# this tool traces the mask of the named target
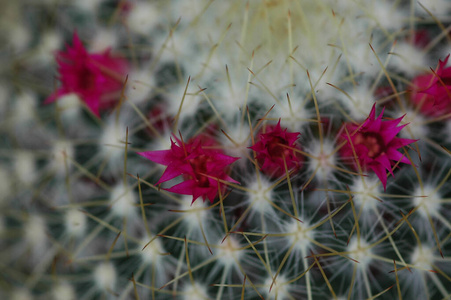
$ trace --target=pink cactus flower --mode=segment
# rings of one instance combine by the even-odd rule
[[[392,166],[399,161],[406,164],[410,164],[410,161],[397,150],[417,140],[400,138],[395,136],[408,124],[398,126],[403,117],[392,120],[382,120],[384,108],[378,117],[376,117],[375,103],[368,117],[364,123],[360,125],[352,124],[348,123],[344,125],[346,128],[341,135],[341,141],[349,141],[340,150],[343,157],[354,157],[353,147],[355,152],[358,163],[365,172],[372,170],[377,176],[383,184],[385,191],[387,180],[386,173],[387,169],[393,177]],[[357,170],[357,165],[355,162],[354,166]]]
[[[413,41],[412,39],[413,45],[414,45],[419,48],[425,48],[430,42],[430,38],[428,30],[422,29],[421,30],[417,30],[413,32]]]
[[[182,182],[171,187],[167,191],[180,194],[193,196],[193,202],[202,196],[203,202],[208,198],[212,204],[218,194],[218,179],[232,183],[239,183],[227,175],[228,166],[240,158],[227,156],[219,149],[213,149],[215,142],[210,138],[200,135],[186,142],[180,140],[174,136],[175,142],[171,138],[171,149],[154,151],[142,152],[138,154],[154,162],[167,166],[163,174],[156,184],[160,184],[180,176],[184,177]],[[222,194],[225,192],[226,186],[225,182],[219,182]]]
[[[280,119],[276,126],[271,125],[266,127],[264,132],[260,132],[256,143],[250,148],[256,152],[256,158],[260,165],[261,170],[266,174],[274,176],[283,176],[286,172],[284,162],[285,161],[288,170],[295,169],[300,169],[304,157],[292,149],[299,149],[299,146],[296,142],[300,134],[299,132],[288,132],[286,128],[282,129],[280,125]]]
[[[451,67],[445,67],[448,61],[450,55],[448,55],[444,61],[439,60],[439,64],[435,74],[432,73],[418,76],[412,80],[412,87],[413,85],[411,99],[415,106],[419,106],[422,113],[432,117],[440,117],[445,115],[451,113]]]
[[[97,116],[99,116],[99,111],[111,107],[119,98],[129,67],[128,61],[120,57],[114,57],[109,49],[101,53],[88,53],[78,36],[75,32],[73,36],[72,46],[67,46],[66,51],[59,51],[56,55],[56,59],[58,66],[59,79],[62,86],[45,100],[45,105],[55,101],[60,97],[72,93],[77,94],[86,104],[89,109]]]

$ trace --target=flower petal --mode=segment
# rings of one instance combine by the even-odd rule
[[[157,151],[152,151],[140,152],[136,153],[150,160],[159,164],[165,165],[169,165],[174,159],[173,152],[170,150],[155,150]]]

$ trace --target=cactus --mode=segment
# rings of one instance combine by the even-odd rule
[[[197,0],[143,1],[104,0],[88,1],[21,1],[2,1],[0,8],[4,13],[0,32],[3,48],[0,88],[1,143],[0,194],[0,299],[448,299],[451,295],[451,137],[451,69],[449,65],[451,6],[447,0],[415,1],[329,0],[231,1]]]

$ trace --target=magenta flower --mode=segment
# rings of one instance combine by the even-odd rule
[[[420,106],[421,111],[425,114],[432,117],[439,117],[451,113],[451,67],[445,68],[450,55],[448,55],[444,61],[439,60],[439,65],[434,74],[427,74],[418,76],[411,81],[413,86],[411,99],[415,106]]]
[[[95,115],[99,117],[99,110],[111,107],[118,99],[125,80],[125,76],[129,69],[129,65],[127,61],[120,57],[113,57],[109,49],[101,53],[88,53],[76,33],[74,32],[72,46],[67,46],[66,51],[59,51],[56,55],[56,60],[58,64],[59,79],[62,86],[45,100],[45,104],[50,103],[67,94],[74,93],[78,95]]]
[[[303,158],[300,154],[294,151],[294,149],[300,149],[296,142],[300,134],[299,132],[291,133],[293,132],[288,132],[286,128],[282,130],[279,118],[279,121],[276,126],[266,126],[265,131],[259,133],[257,141],[253,146],[249,148],[256,152],[256,158],[260,165],[262,171],[266,174],[270,174],[274,176],[281,176],[285,174],[284,159],[288,170],[294,169],[299,169],[301,166]]]
[[[378,177],[381,181],[385,191],[387,180],[386,173],[387,169],[393,177],[392,166],[399,161],[410,165],[410,161],[396,150],[416,141],[412,139],[406,139],[395,137],[407,124],[398,126],[403,117],[392,120],[382,120],[384,108],[377,118],[374,104],[368,117],[364,123],[360,125],[352,124],[345,124],[346,130],[341,133],[341,140],[348,141],[340,150],[343,157],[354,157],[354,153],[352,148],[354,148],[358,162],[364,171],[372,170]],[[357,168],[356,164],[353,166]]]
[[[215,145],[214,141],[210,138],[202,136],[198,136],[185,143],[174,136],[175,142],[171,139],[171,149],[165,150],[142,152],[138,154],[154,162],[167,166],[163,174],[156,184],[157,185],[175,178],[182,175],[184,181],[168,189],[168,191],[175,193],[193,196],[193,202],[201,196],[204,201],[208,198],[212,204],[218,193],[218,179],[224,181],[235,183],[239,183],[227,175],[228,166],[240,158],[227,156],[219,149],[210,148]],[[225,190],[226,186],[224,182],[219,182],[222,194]]]

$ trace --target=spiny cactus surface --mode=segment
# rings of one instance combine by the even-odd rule
[[[130,0],[1,1],[0,29],[1,51],[0,106],[0,299],[124,299],[449,299],[451,295],[451,129],[451,5],[448,0],[410,1],[368,0],[259,0],[255,1],[183,0],[156,1]]]

